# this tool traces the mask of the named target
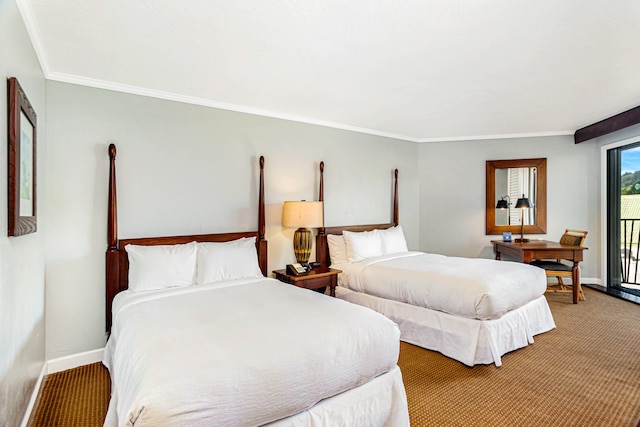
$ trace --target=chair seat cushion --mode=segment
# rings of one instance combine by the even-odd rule
[[[563,263],[554,261],[535,260],[529,264],[536,266],[545,270],[558,271],[565,271],[569,272],[572,271],[572,267]]]

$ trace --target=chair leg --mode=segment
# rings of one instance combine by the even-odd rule
[[[570,291],[570,286],[564,283],[562,277],[560,276],[555,276],[557,280],[557,283],[548,282],[548,286],[552,286],[556,285],[559,286],[559,290],[549,289],[548,287],[547,292],[552,292]],[[582,289],[582,286],[579,286],[579,290],[578,297],[579,301],[585,301],[586,299],[584,293]],[[553,276],[548,276],[551,277]]]
[[[579,301],[585,301],[586,299],[584,295],[583,290],[581,285],[579,285],[579,293],[578,295]]]
[[[556,276],[556,278],[558,282],[558,284],[561,290],[565,290],[567,289],[563,281],[561,276]]]

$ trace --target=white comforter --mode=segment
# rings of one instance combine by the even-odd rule
[[[201,285],[158,291],[119,294],[114,303],[112,333],[105,349],[104,364],[109,368],[112,379],[112,397],[105,425],[148,426],[178,425],[191,426],[257,426],[289,416],[309,408],[321,400],[358,386],[395,367],[399,353],[399,330],[394,323],[374,311],[310,291],[283,284],[273,279],[250,279],[210,285]]]
[[[443,255],[418,252],[408,252],[399,254],[383,255],[358,262],[333,266],[342,270],[339,280],[340,284],[354,291],[432,309],[467,318],[484,320],[497,319],[509,311],[518,308],[543,295],[546,289],[546,278],[544,270],[523,263],[474,258],[447,257]]]

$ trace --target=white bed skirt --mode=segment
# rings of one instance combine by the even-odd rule
[[[481,320],[458,317],[442,312],[352,291],[340,286],[336,290],[336,297],[360,305],[370,308],[383,314],[398,324],[401,332],[401,340],[431,350],[437,351],[469,366],[495,363],[496,366],[501,366],[501,356],[509,352],[533,343],[533,336],[556,328],[549,306],[544,295],[528,303],[522,307],[508,312],[499,319],[489,320]]]
[[[319,402],[311,408],[295,415],[265,425],[271,427],[314,427],[337,426],[364,427],[401,427],[410,426],[406,394],[400,369],[397,365],[392,371],[387,372],[360,386]]]
[[[321,427],[339,425],[357,427],[409,427],[410,423],[409,419],[407,398],[400,368],[396,365],[393,369],[360,386],[323,400],[307,410],[291,416],[263,425],[270,427]],[[115,411],[110,411],[104,425],[111,425],[116,426]],[[364,412],[362,408],[368,408]]]

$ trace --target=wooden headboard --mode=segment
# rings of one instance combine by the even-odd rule
[[[264,156],[259,157],[260,173],[257,231],[236,232],[212,234],[207,234],[180,236],[168,236],[126,239],[118,240],[117,231],[116,169],[115,168],[116,148],[114,144],[110,144],[108,149],[110,161],[109,178],[106,265],[106,332],[110,331],[112,319],[112,303],[116,294],[128,288],[128,272],[129,264],[127,254],[124,248],[127,244],[144,245],[161,245],[182,244],[194,241],[201,242],[223,242],[238,239],[244,237],[256,237],[256,247],[259,265],[263,275],[267,276],[267,242],[265,238],[264,172]]]
[[[398,169],[394,169],[394,176],[393,205],[392,223],[339,226],[325,227],[320,228],[316,237],[316,259],[323,266],[328,267],[331,263],[327,240],[327,234],[341,235],[343,231],[359,232],[390,228],[399,224],[398,205]],[[320,162],[319,201],[324,201],[324,162]]]

